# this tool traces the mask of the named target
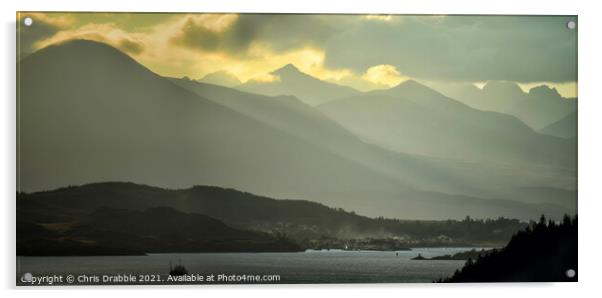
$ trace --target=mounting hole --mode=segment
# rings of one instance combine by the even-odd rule
[[[568,278],[574,278],[576,274],[575,270],[573,269],[568,269],[565,273]]]
[[[24,25],[29,26],[31,26],[33,23],[33,19],[29,17],[25,17],[27,18],[24,18],[23,23],[24,21]]]
[[[576,28],[576,22],[574,21],[568,21],[566,25],[568,29],[572,30]]]

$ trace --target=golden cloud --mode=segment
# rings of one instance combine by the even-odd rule
[[[406,35],[405,39],[414,37],[413,45],[426,39],[420,35],[411,35],[404,23],[414,26],[429,25],[421,27],[429,32],[436,30],[440,23],[449,18],[444,15],[423,16],[363,15],[344,17],[329,16],[236,14],[148,14],[76,13],[19,13],[17,17],[20,21],[27,16],[34,18],[34,26],[18,28],[20,54],[28,54],[50,44],[76,38],[94,40],[109,44],[125,52],[156,73],[166,76],[198,78],[206,74],[221,70],[230,71],[244,81],[256,77],[269,78],[266,74],[286,64],[292,63],[305,72],[320,79],[353,87],[362,90],[380,89],[392,86],[406,79],[393,65],[402,68],[403,72],[419,79],[446,80],[438,75],[449,71],[428,71],[428,66],[413,64],[421,59],[400,59],[398,53],[403,52],[405,58],[411,56],[416,47],[407,48],[397,43],[389,43],[389,38],[383,41],[382,53],[378,55],[365,55],[367,45],[356,40],[364,40],[352,34],[338,34],[356,28],[361,34],[369,34],[375,30],[382,30],[382,26],[372,22],[387,22],[387,26]],[[562,83],[548,83],[537,80],[537,84],[544,83],[555,87],[565,96],[576,95],[576,82]],[[479,77],[468,71],[457,79],[473,82]],[[453,18],[455,22],[469,23],[480,18]],[[563,82],[567,79],[543,76],[543,80]],[[432,55],[443,61],[448,53]],[[460,59],[451,59],[449,63],[453,65]],[[389,61],[382,61],[380,57],[387,57]],[[561,59],[548,61],[566,61]]]
[[[238,18],[238,14],[202,14],[198,15],[187,15],[187,22],[196,25],[194,26],[202,27],[210,31],[218,33],[223,32],[234,24]]]
[[[250,47],[246,56],[242,57],[235,55],[220,54],[218,63],[210,63],[210,59],[205,59],[205,66],[203,69],[204,74],[222,70],[230,72],[239,78],[243,81],[251,80],[272,81],[278,80],[270,72],[287,64],[293,64],[303,72],[318,78],[325,80],[335,80],[350,74],[351,72],[345,69],[327,69],[324,64],[326,55],[322,49],[311,47],[307,47],[281,52],[274,51],[268,44],[262,43],[253,43]],[[216,56],[203,56],[208,58],[211,57],[216,58]]]
[[[325,66],[326,54],[324,50],[314,45],[306,45],[286,50],[275,50],[270,43],[251,40],[245,47],[245,54],[236,53],[223,48],[229,44],[220,44],[222,35],[227,33],[238,20],[238,16],[231,14],[201,14],[199,15],[183,15],[152,26],[142,31],[131,32],[113,23],[90,23],[77,27],[64,28],[51,36],[34,42],[35,48],[40,49],[51,44],[73,39],[89,39],[109,44],[127,53],[154,72],[165,76],[198,78],[217,71],[228,71],[244,82],[250,80],[269,82],[278,80],[271,72],[289,63],[293,64],[303,72],[322,80],[349,86],[361,90],[381,89],[395,85],[404,79],[393,65],[378,65],[371,67],[363,74],[357,74],[346,68],[335,69]],[[188,33],[187,37],[204,38],[205,46],[191,46],[182,41],[184,32]],[[60,19],[63,24],[68,24],[69,20],[55,17],[54,22]],[[210,46],[211,42],[217,43],[217,46]]]
[[[402,76],[395,66],[386,64],[382,64],[368,68],[366,72],[363,74],[362,78],[368,81],[378,85],[384,85],[392,87],[408,79],[407,77]]]
[[[90,24],[75,30],[68,30],[60,31],[51,37],[34,43],[34,48],[40,49],[52,44],[62,42],[73,39],[83,39],[92,40],[109,44],[127,53],[136,55],[141,53],[145,50],[145,46],[140,37],[137,37],[136,34],[131,34],[113,26],[112,24]]]

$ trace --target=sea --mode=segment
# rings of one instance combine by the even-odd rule
[[[324,283],[429,283],[449,276],[464,265],[465,261],[451,260],[411,260],[419,254],[426,258],[445,255],[450,255],[476,248],[472,247],[437,247],[435,248],[415,248],[411,250],[395,251],[308,250],[303,252],[285,253],[193,253],[151,254],[140,256],[83,256],[61,257],[39,257],[21,256],[17,257],[17,285],[96,285],[119,284],[125,285],[198,284],[281,284]],[[170,269],[179,265],[183,266],[189,274],[176,278],[169,276]]]

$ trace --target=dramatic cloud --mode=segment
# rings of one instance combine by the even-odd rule
[[[391,65],[382,64],[368,68],[367,72],[361,77],[364,79],[375,84],[386,85],[390,87],[397,85],[408,78],[402,77],[396,67]]]
[[[89,24],[74,30],[63,30],[58,32],[51,37],[33,43],[34,48],[42,48],[54,43],[61,42],[72,39],[85,39],[94,40],[107,43],[127,53],[136,55],[141,53],[145,50],[145,46],[142,40],[144,36],[127,32],[110,24]]]
[[[199,78],[207,74],[219,71],[228,71],[244,82],[250,79],[261,80],[276,80],[268,73],[289,63],[296,65],[300,70],[318,78],[363,90],[381,89],[393,86],[409,78],[427,81],[458,81],[475,83],[496,80],[516,81],[526,86],[550,82],[560,90],[573,90],[576,85],[576,30],[568,30],[565,23],[574,17],[443,16],[351,15],[246,14],[172,14],[47,13],[33,15],[34,25],[30,27],[19,26],[21,53],[25,54],[53,43],[75,38],[91,39],[107,43],[127,53],[155,72],[168,76]]]
[[[217,14],[203,14],[201,15],[194,15],[186,16],[186,21],[177,34],[171,39],[174,43],[195,49],[206,51],[226,51],[232,53],[241,51],[246,51],[248,46],[249,41],[244,37],[241,39],[234,37],[230,34],[232,25],[237,21],[238,15],[228,14],[223,15]]]
[[[204,51],[220,51],[239,56],[248,55],[252,44],[263,44],[263,46],[279,52],[286,51],[297,48],[310,47],[318,47],[334,34],[342,29],[332,18],[341,19],[340,15],[332,17],[309,15],[250,14],[242,15],[207,15],[187,16],[187,20],[172,41],[177,44]],[[214,26],[217,22],[221,26]]]
[[[576,80],[576,30],[567,29],[566,22],[575,18],[569,17],[550,17],[464,16],[430,17],[416,16],[412,17],[402,17],[396,22],[361,22],[342,33],[332,37],[323,45],[328,54],[326,64],[330,67],[346,67],[359,71],[378,64],[390,64],[409,76],[434,80],[478,81],[491,80],[503,80],[523,82],[545,81],[563,82]]]

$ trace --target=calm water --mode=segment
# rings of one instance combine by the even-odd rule
[[[170,260],[174,265],[180,262],[192,273],[198,273],[202,275],[216,274],[259,275],[280,275],[280,281],[274,283],[344,283],[367,282],[430,282],[441,277],[446,277],[463,266],[464,261],[418,261],[410,259],[421,253],[424,257],[430,257],[458,253],[472,248],[416,248],[411,251],[389,252],[375,251],[310,251],[295,253],[205,253],[183,254],[152,254],[145,256],[68,257],[17,257],[17,270],[18,282],[23,274],[30,273],[34,276],[53,275],[78,275],[159,274],[165,279],[169,271]]]

